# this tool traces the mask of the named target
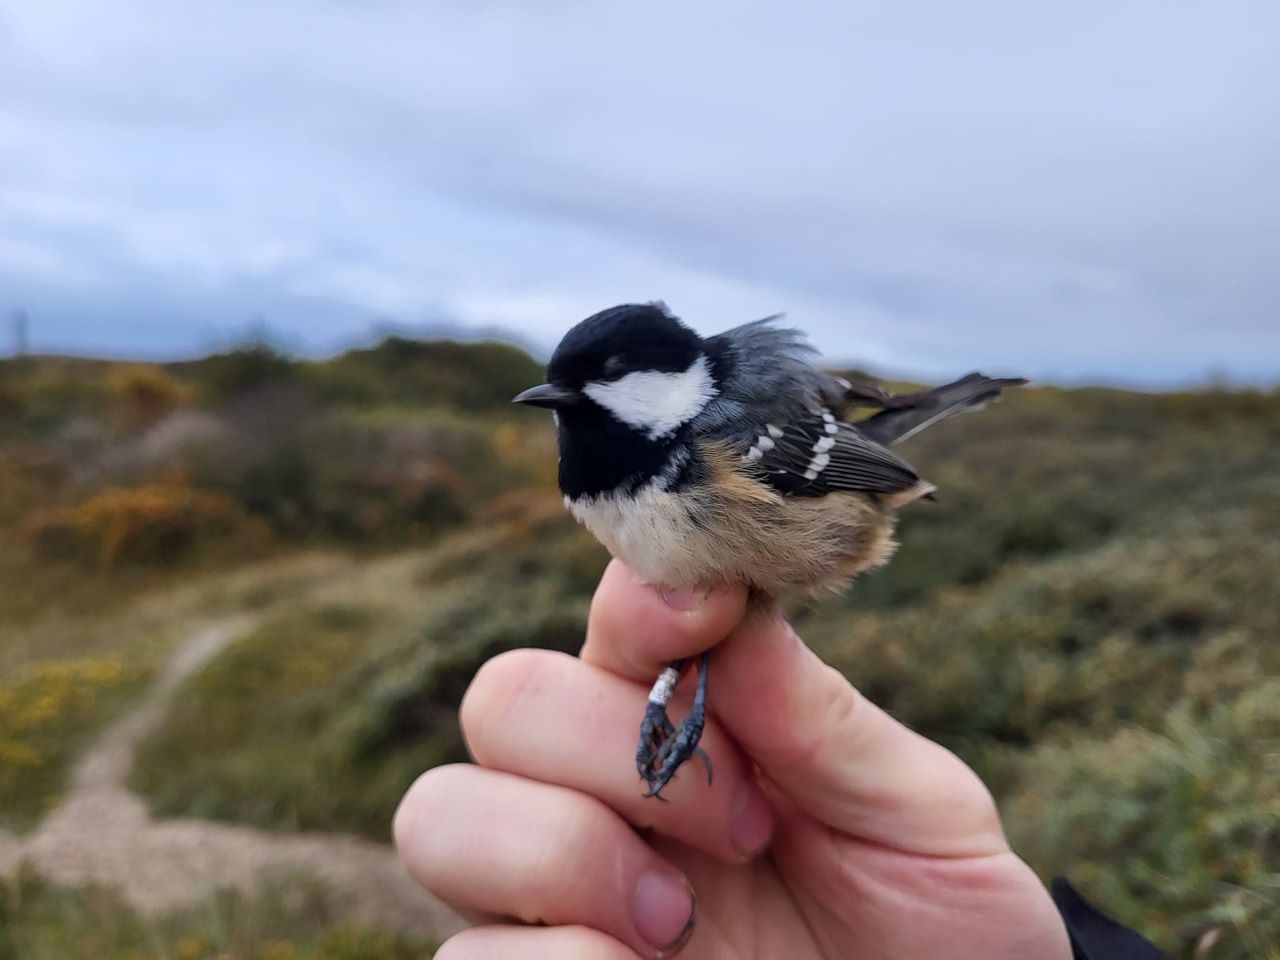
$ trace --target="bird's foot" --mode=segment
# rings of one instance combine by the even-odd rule
[[[651,700],[647,705],[645,715],[641,725],[639,745],[636,754],[637,769],[641,777],[652,787],[655,775],[655,765],[663,754],[664,749],[670,742],[676,731],[664,705]]]
[[[655,750],[648,750],[644,742],[636,757],[639,764],[643,752],[645,762],[641,774],[649,787],[646,797],[661,797],[661,792],[671,780],[679,768],[690,758],[696,755],[702,762],[706,769],[708,784],[713,780],[713,769],[710,757],[699,745],[705,723],[705,707],[696,703],[679,727],[667,733]],[[666,723],[669,728],[671,723],[667,718]]]
[[[684,762],[695,755],[701,759],[706,769],[709,785],[713,774],[710,757],[698,746],[705,723],[708,651],[700,656],[697,689],[692,708],[678,729],[673,724],[667,712],[685,660],[676,660],[663,670],[653,687],[641,726],[640,743],[635,756],[638,772],[649,788],[645,796],[663,799],[660,794]]]

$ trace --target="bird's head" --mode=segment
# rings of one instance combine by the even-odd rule
[[[658,304],[616,306],[596,314],[574,326],[559,343],[547,367],[547,383],[519,393],[514,402],[554,409],[561,431],[593,430],[617,435],[620,427],[653,441],[663,441],[692,419],[718,394],[713,369],[700,336]]]

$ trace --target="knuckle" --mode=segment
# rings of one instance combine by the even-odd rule
[[[855,687],[836,669],[828,666],[826,670],[826,682],[823,686],[824,694],[825,721],[829,728],[837,731],[845,737],[856,736],[866,727],[866,714],[869,704]]]
[[[797,710],[797,714],[806,718],[799,735],[791,762],[806,764],[828,751],[833,741],[838,741],[843,752],[856,751],[867,733],[866,712],[869,704],[844,676],[832,667],[823,666],[821,683],[814,683],[804,697],[809,701],[808,709]]]
[[[951,751],[941,748],[954,768],[952,779],[958,786],[949,798],[949,808],[958,826],[964,828],[977,838],[981,838],[993,848],[990,852],[1002,852],[1008,848],[997,804],[990,789],[973,770]]]

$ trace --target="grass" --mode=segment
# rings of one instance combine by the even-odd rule
[[[143,688],[151,673],[146,667],[113,657],[44,661],[0,682],[0,826],[16,829],[28,829],[54,806],[60,798],[68,769],[77,752]]]
[[[359,560],[332,553],[310,552],[258,561],[234,571],[186,566],[170,570],[99,571],[75,576],[32,563],[24,582],[19,566],[7,570],[3,562],[7,547],[0,545],[0,574],[9,573],[12,591],[0,596],[0,826],[25,832],[60,800],[75,756],[114,719],[128,709],[147,688],[172,647],[209,621],[247,611],[272,616],[332,587],[334,580],[350,582]]]
[[[160,814],[202,815],[274,828],[351,830],[382,839],[401,792],[421,769],[465,756],[454,713],[471,675],[488,656],[517,645],[576,650],[604,553],[564,515],[553,492],[554,455],[546,419],[507,410],[506,397],[538,377],[532,362],[503,348],[417,345],[396,340],[319,363],[297,363],[261,347],[155,372],[76,362],[36,361],[17,371],[0,363],[0,533],[0,674],[13,706],[0,708],[0,744],[56,683],[66,683],[67,725],[45,729],[50,778],[32,812],[57,794],[56,779],[85,733],[136,692],[130,681],[97,689],[102,662],[143,668],[196,621],[240,609],[258,610],[261,625],[187,682],[168,722],[142,749],[133,781]],[[793,610],[801,635],[873,698],[977,767],[998,796],[1015,846],[1044,874],[1067,873],[1093,898],[1183,957],[1208,935],[1215,943],[1196,960],[1275,960],[1280,821],[1277,777],[1280,602],[1274,587],[1280,542],[1280,392],[1216,390],[1158,395],[1046,388],[1017,390],[996,409],[942,423],[907,443],[903,453],[940,487],[940,501],[904,513],[897,558],[842,597]],[[230,497],[274,538],[257,559],[204,555],[198,536],[180,561],[162,541],[155,558],[103,564],[38,562],[7,534],[39,509],[67,518],[110,485],[182,484]],[[137,459],[152,420],[193,405],[217,416],[232,438],[220,449],[153,462]],[[116,457],[115,474],[93,475],[76,449],[82,434]]]
[[[8,888],[0,887],[0,960],[426,960],[433,955],[433,946],[347,921],[322,888],[304,878],[280,877],[269,891],[252,898],[223,891],[196,908],[159,917],[147,916],[131,909],[110,891],[98,887],[66,888],[47,884],[24,872]]]
[[[514,505],[486,531],[461,536],[434,550],[397,556],[373,563],[339,584],[296,600],[193,677],[178,694],[168,723],[141,748],[132,782],[160,814],[197,815],[286,830],[348,830],[387,840],[391,815],[405,788],[426,767],[466,758],[454,713],[469,680],[482,661],[505,649],[528,643],[576,651],[585,625],[587,598],[606,558],[564,515],[557,501],[540,498]],[[494,603],[494,582],[501,583],[503,603]]]
[[[233,645],[215,664],[195,677],[180,694],[162,734],[147,745],[136,768],[133,785],[150,797],[157,812],[236,819],[285,829],[316,825],[314,821],[334,818],[327,810],[333,796],[315,783],[343,777],[340,757],[326,756],[320,736],[332,705],[326,686],[337,681],[360,660],[365,637],[382,635],[392,622],[374,607],[324,602],[314,608],[272,619]],[[164,746],[175,742],[184,745],[171,753]]]

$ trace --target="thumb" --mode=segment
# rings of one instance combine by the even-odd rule
[[[713,654],[710,665],[711,710],[773,785],[787,795],[792,804],[834,829],[898,849],[933,856],[979,856],[1007,851],[994,802],[979,778],[950,751],[910,730],[863,697],[839,672],[826,665],[802,642],[775,605],[751,610]]]

